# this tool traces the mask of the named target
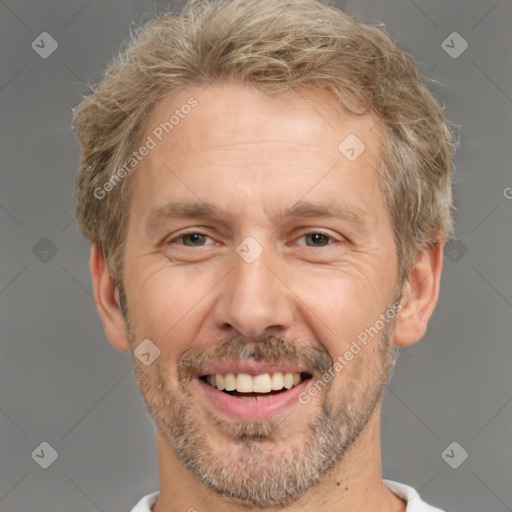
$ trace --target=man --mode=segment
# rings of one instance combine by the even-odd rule
[[[145,403],[156,424],[161,489],[141,500],[132,511],[240,511],[244,510],[425,512],[440,510],[425,504],[411,487],[382,479],[380,453],[380,406],[396,348],[411,345],[423,336],[438,297],[443,245],[452,233],[451,162],[455,136],[436,101],[426,89],[411,57],[396,48],[389,36],[379,28],[361,24],[339,10],[317,1],[236,0],[219,3],[200,1],[189,3],[180,14],[159,15],[136,33],[119,58],[110,65],[101,84],[74,110],[74,121],[82,156],[76,187],[77,217],[82,231],[92,244],[91,267],[95,300],[109,340],[119,350],[132,352],[136,375]]]

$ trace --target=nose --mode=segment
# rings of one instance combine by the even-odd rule
[[[248,338],[254,338],[270,333],[275,334],[284,332],[291,324],[294,318],[293,307],[293,294],[286,285],[283,273],[279,268],[276,261],[268,256],[268,251],[264,250],[262,254],[253,262],[249,263],[235,253],[233,257],[233,269],[228,274],[222,284],[218,299],[215,305],[214,320],[217,327],[234,335],[241,335]]]

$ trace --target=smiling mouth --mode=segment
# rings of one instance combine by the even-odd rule
[[[203,375],[199,379],[216,389],[241,400],[250,401],[257,401],[264,400],[272,396],[286,392],[298,385],[302,382],[312,378],[312,375],[306,372],[289,372],[285,373],[281,372],[276,372],[272,373],[265,373],[257,375],[252,375],[245,373],[234,373]]]

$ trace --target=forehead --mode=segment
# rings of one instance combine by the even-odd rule
[[[137,201],[129,207],[139,215],[148,217],[155,207],[166,205],[173,194],[186,195],[191,199],[217,199],[208,194],[222,194],[226,200],[231,192],[237,191],[237,196],[229,199],[233,207],[238,199],[240,208],[246,208],[248,199],[267,199],[267,204],[262,204],[262,210],[268,211],[268,203],[276,200],[295,203],[307,188],[319,192],[324,188],[330,195],[330,203],[343,188],[352,197],[355,209],[369,202],[375,203],[375,198],[379,160],[379,132],[374,115],[358,116],[345,111],[329,93],[319,89],[297,89],[274,95],[259,92],[246,85],[230,83],[215,83],[205,88],[195,87],[167,97],[155,106],[145,123],[141,144],[151,139],[153,147],[139,164],[132,185]],[[353,191],[359,191],[359,198]]]
[[[181,152],[191,150],[196,152],[200,148],[246,146],[270,142],[283,145],[276,150],[285,150],[284,145],[299,144],[312,150],[324,151],[334,156],[339,156],[339,144],[350,132],[357,136],[371,151],[376,151],[379,134],[375,114],[357,115],[345,110],[333,95],[322,89],[309,87],[295,88],[279,94],[270,94],[255,90],[249,85],[230,82],[214,83],[203,88],[195,87],[168,96],[155,105],[145,123],[144,136],[150,135],[169,147],[180,139],[173,149],[176,156]]]

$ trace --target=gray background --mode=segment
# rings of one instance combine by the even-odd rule
[[[129,354],[116,351],[107,341],[92,298],[88,246],[79,233],[73,214],[72,189],[79,154],[70,128],[71,110],[85,90],[84,82],[95,81],[127,35],[130,22],[144,21],[156,10],[165,10],[168,3],[130,0],[88,0],[46,1],[0,0],[0,95],[1,147],[0,226],[0,510],[10,512],[61,512],[128,511],[142,495],[159,489],[154,428],[145,410],[132,372]],[[421,1],[403,0],[345,1],[346,11],[368,21],[382,20],[401,46],[419,59],[421,71],[441,83],[432,89],[445,103],[448,118],[461,125],[462,144],[456,155],[456,237],[445,262],[440,300],[423,341],[403,351],[383,405],[383,476],[414,486],[424,499],[448,511],[512,511],[512,348],[511,339],[512,279],[510,268],[512,211],[511,140],[512,85],[511,74],[511,0]],[[58,452],[58,459],[47,469],[42,469],[30,455],[45,440]],[[44,60],[30,46],[42,31],[49,32],[60,46]],[[455,440],[470,456],[459,468],[453,470],[440,454]],[[452,58],[440,45],[455,30],[470,44],[458,58]],[[447,451],[453,464],[461,460],[462,448]],[[447,42],[457,50],[461,41]]]

